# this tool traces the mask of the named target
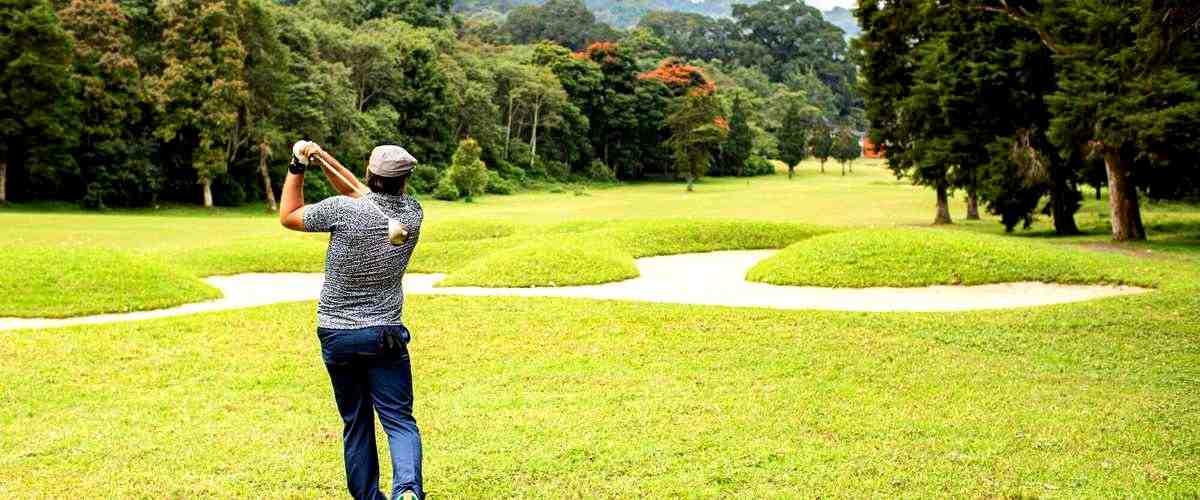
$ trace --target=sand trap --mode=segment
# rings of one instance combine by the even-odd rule
[[[444,276],[439,274],[412,274],[405,277],[405,294],[432,294],[478,296],[527,296],[630,300],[665,303],[878,312],[899,311],[953,311],[998,309],[1075,302],[1103,297],[1141,293],[1149,290],[1139,287],[1066,285],[1026,282],[973,286],[936,286],[916,288],[868,288],[862,289],[780,286],[744,281],[748,268],[775,251],[730,251],[645,258],[636,260],[641,277],[615,283],[581,286],[526,288],[433,287]],[[138,320],[240,308],[276,303],[317,299],[320,293],[322,274],[280,273],[276,274],[246,274],[205,278],[206,282],[220,289],[224,296],[220,299],[154,311],[109,314],[62,319],[34,319],[0,318],[0,329],[39,328]]]

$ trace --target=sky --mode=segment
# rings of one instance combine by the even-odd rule
[[[811,6],[816,7],[820,10],[825,11],[837,6],[843,7],[849,9],[855,7],[856,3],[856,0],[805,0],[805,3]]]

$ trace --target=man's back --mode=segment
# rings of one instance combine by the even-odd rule
[[[318,323],[321,328],[346,329],[385,325],[400,325],[404,298],[401,284],[404,273],[418,240],[424,212],[416,200],[408,196],[393,196],[370,192],[370,201],[342,196],[331,197],[307,208],[304,214],[305,229],[309,231],[327,231],[331,233],[326,259],[325,279],[318,307]],[[387,230],[387,216],[399,220],[409,232],[406,242],[398,246],[389,242]],[[371,205],[372,201],[386,216]]]

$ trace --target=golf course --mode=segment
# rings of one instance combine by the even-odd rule
[[[933,193],[895,178],[880,160],[860,160],[845,177],[804,161],[794,177],[704,178],[690,194],[675,183],[649,182],[477,197],[472,204],[420,198],[427,219],[408,273],[445,275],[426,293],[408,295],[404,310],[415,382],[416,414],[425,442],[425,489],[432,498],[650,497],[1190,497],[1200,492],[1200,209],[1184,203],[1143,203],[1147,242],[1110,244],[1107,201],[1086,197],[1076,218],[1083,235],[1057,238],[1045,219],[1008,235],[994,217],[964,222],[962,198],[951,199],[953,225],[932,227]],[[151,319],[0,332],[0,498],[35,498],[87,494],[139,498],[221,497],[342,498],[341,428],[318,347],[314,300]],[[179,206],[86,213],[68,205],[33,203],[0,208],[0,249],[6,257],[0,280],[0,318],[61,318],[162,309],[221,298],[205,278],[253,273],[320,273],[329,236],[285,231],[261,205],[208,209]],[[1138,293],[1044,306],[939,312],[867,312],[661,303],[643,300],[438,294],[439,287],[537,288],[615,284],[638,279],[647,257],[769,249],[744,275],[749,283],[842,290],[993,285],[1020,282],[1138,288]],[[722,271],[700,267],[696,276]]]

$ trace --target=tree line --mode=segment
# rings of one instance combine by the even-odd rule
[[[861,100],[854,91],[856,74],[840,32],[799,0],[773,0],[751,7],[735,6],[739,37],[729,43],[763,54],[759,60],[726,52],[696,53],[667,38],[680,35],[648,26],[622,31],[600,26],[580,0],[553,0],[538,8],[552,12],[533,23],[514,15],[500,25],[483,25],[457,18],[448,0],[305,0],[279,3],[261,0],[0,0],[0,200],[68,199],[90,207],[150,205],[162,201],[232,205],[273,197],[285,169],[289,142],[301,138],[317,141],[353,164],[362,164],[374,145],[401,143],[423,162],[410,183],[415,190],[451,200],[488,191],[502,193],[539,180],[673,178],[694,179],[702,175],[753,175],[772,171],[767,159],[777,157],[787,130],[818,123],[849,129],[861,128]],[[770,33],[783,29],[835,34],[809,37],[792,49],[771,46]],[[319,196],[331,193],[320,182],[305,187]],[[798,110],[790,119],[780,109]]]
[[[1195,199],[1200,196],[1200,170],[1197,158],[1200,135],[1200,4],[1182,0],[922,0],[902,2],[862,0],[856,14],[864,31],[855,44],[861,51],[862,89],[871,139],[885,148],[890,167],[899,175],[935,189],[939,203],[935,222],[949,224],[948,193],[958,188],[967,192],[970,218],[979,200],[1011,230],[1021,223],[1027,228],[1038,211],[1051,216],[1058,235],[1079,233],[1074,217],[1082,199],[1081,184],[1108,188],[1113,240],[1146,239],[1139,199]]]

